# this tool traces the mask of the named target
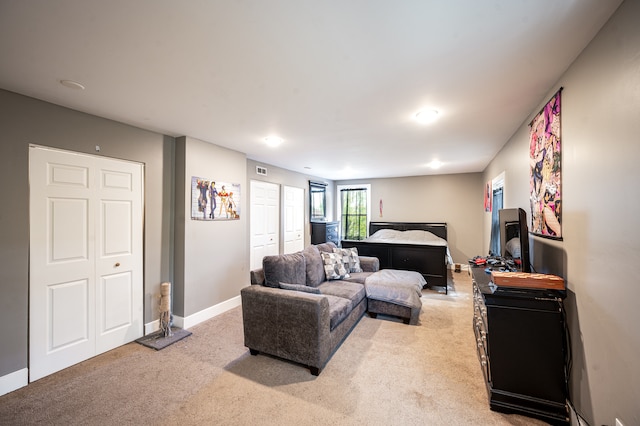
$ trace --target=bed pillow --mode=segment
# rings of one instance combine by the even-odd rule
[[[363,272],[360,263],[357,248],[353,247],[351,248],[336,248],[332,251],[342,257],[342,261],[345,266],[346,270],[351,273]]]
[[[323,260],[326,278],[328,280],[338,280],[346,278],[349,278],[349,274],[342,260],[342,256],[338,254],[334,253],[320,252]]]
[[[311,287],[306,285],[294,284],[292,284],[280,282],[279,284],[280,288],[287,290],[300,291],[308,293],[319,294],[320,294],[320,289],[315,287]]]

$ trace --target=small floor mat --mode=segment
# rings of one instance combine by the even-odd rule
[[[156,350],[160,350],[182,339],[191,335],[191,332],[183,329],[171,327],[172,335],[164,338],[162,331],[158,331],[142,337],[136,340],[136,342],[145,346],[152,348]]]

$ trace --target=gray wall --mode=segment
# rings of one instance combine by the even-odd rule
[[[483,178],[481,173],[459,174],[359,180],[337,181],[335,185],[344,185],[362,183],[371,184],[372,221],[441,222],[447,222],[449,246],[454,262],[466,264],[469,258],[488,252],[488,244],[482,245]],[[379,200],[383,200],[383,216],[379,217]]]
[[[139,162],[145,164],[144,271],[144,323],[157,319],[157,312],[153,309],[161,282],[172,278],[172,220],[173,138],[53,105],[0,89],[0,191],[3,201],[0,206],[0,325],[0,377],[27,367],[28,309],[29,202],[28,161],[29,144],[33,144]],[[95,145],[100,145],[101,151],[96,154]]]
[[[640,287],[636,269],[640,262],[640,198],[638,161],[640,148],[640,2],[627,0],[623,4],[557,83],[540,101],[540,109],[559,87],[563,87],[561,112],[563,207],[563,242],[532,237],[534,265],[538,271],[559,274],[565,278],[569,289],[566,305],[572,341],[573,367],[570,383],[571,401],[591,425],[614,424],[617,417],[626,425],[640,425],[640,332],[637,327],[640,322]],[[486,170],[483,178],[488,180],[505,170],[505,207],[523,207],[530,221],[528,171],[529,123],[538,110],[531,113]],[[489,245],[490,218],[484,216],[484,245]]]
[[[241,153],[188,137],[179,137],[176,142],[176,160],[180,162],[176,167],[181,174],[176,174],[176,239],[174,311],[176,315],[187,317],[238,296],[241,288],[249,284],[249,256],[247,238],[248,217],[247,213],[248,187],[246,179],[246,155]],[[191,180],[193,176],[241,184],[240,219],[225,221],[204,221],[191,219]]]

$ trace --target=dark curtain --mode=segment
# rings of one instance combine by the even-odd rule
[[[499,256],[501,255],[500,238],[499,210],[503,208],[503,188],[498,188],[493,191],[492,206],[492,214],[491,237],[489,254]]]
[[[342,239],[355,240],[361,240],[367,237],[367,190],[364,188],[355,188],[353,189],[344,189],[340,190],[341,202],[341,231]]]

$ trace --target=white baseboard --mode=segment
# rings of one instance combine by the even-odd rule
[[[144,325],[144,334],[145,336],[159,330],[160,329],[159,320],[155,320],[151,322]]]
[[[28,367],[0,377],[0,396],[11,392],[28,385]]]
[[[461,267],[461,271],[468,271],[469,269],[469,264],[467,263],[459,263],[459,264]],[[448,268],[452,270],[455,270],[455,264],[450,264],[452,265],[448,265]]]
[[[239,294],[238,296],[203,310],[187,317],[181,317],[174,315],[174,325],[180,328],[187,329],[236,307],[241,305],[241,298]]]

